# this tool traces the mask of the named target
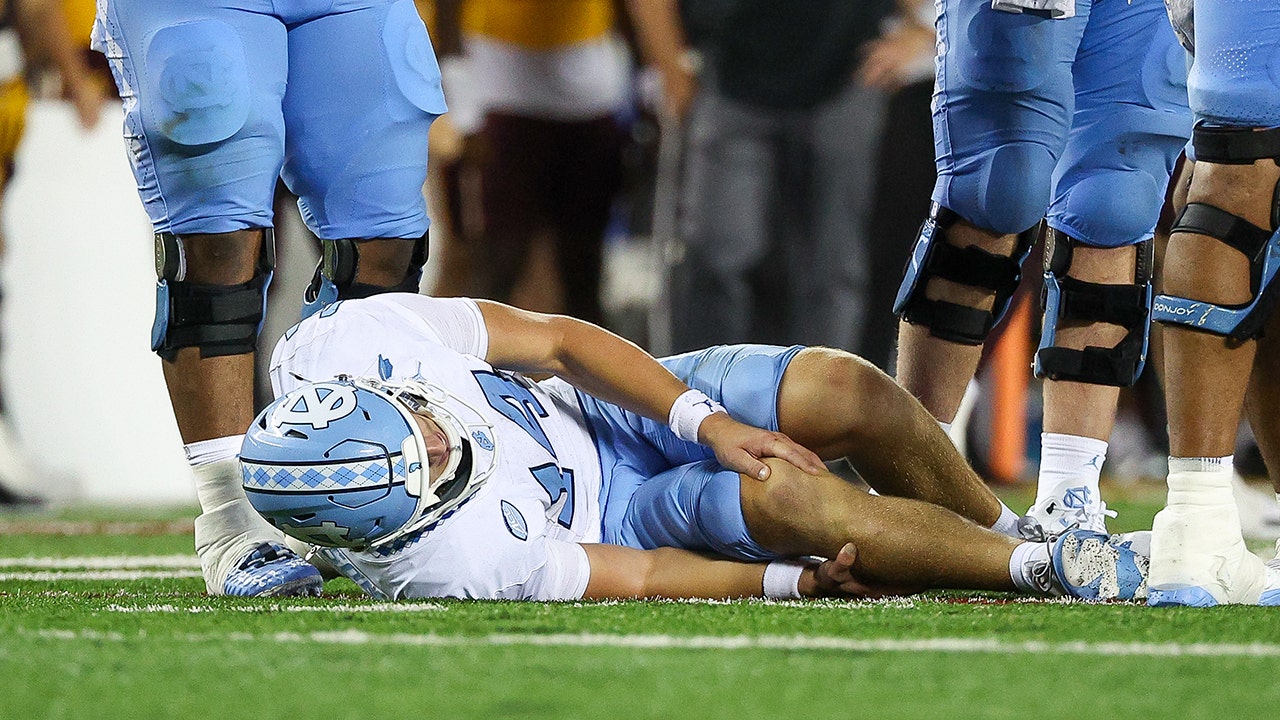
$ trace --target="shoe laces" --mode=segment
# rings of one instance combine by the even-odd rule
[[[1061,585],[1053,570],[1051,560],[1045,559],[1032,563],[1028,573],[1029,578],[1037,588],[1047,595],[1058,596],[1065,594],[1065,590]]]
[[[1109,509],[1104,501],[1098,499],[1096,507],[1091,504],[1079,507],[1067,507],[1055,500],[1050,500],[1041,507],[1033,507],[1019,522],[1019,531],[1023,532],[1023,519],[1030,524],[1040,525],[1039,516],[1045,516],[1063,524],[1063,528],[1052,533],[1054,537],[1072,529],[1081,528],[1105,533],[1105,520],[1098,523],[1098,518],[1114,518],[1118,516],[1117,512]],[[1099,523],[1102,527],[1093,527]]]
[[[255,570],[282,559],[286,559],[294,553],[274,543],[264,542],[256,546],[239,566],[239,570]]]

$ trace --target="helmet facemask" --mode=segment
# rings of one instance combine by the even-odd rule
[[[405,493],[417,499],[417,508],[412,519],[395,532],[372,543],[370,547],[384,546],[440,520],[474,494],[492,473],[496,463],[496,449],[491,441],[482,453],[474,447],[473,437],[494,438],[493,426],[468,404],[438,386],[417,380],[407,380],[393,383],[370,378],[353,378],[339,376],[343,380],[384,397],[399,411],[412,432],[405,438],[401,449],[405,463]],[[445,466],[433,481],[430,477],[431,469],[425,436],[418,421],[419,416],[430,419],[443,432],[449,452]]]

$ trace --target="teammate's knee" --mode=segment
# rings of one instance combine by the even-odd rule
[[[979,158],[966,166],[972,169],[954,172],[949,182],[946,201],[947,207],[975,226],[1001,234],[1016,234],[1032,228],[1042,217],[1049,203],[1052,174],[1058,158],[1047,146],[1035,142],[1017,141],[984,151]]]
[[[265,302],[274,264],[273,238],[270,230],[264,230],[260,242],[253,232],[238,233],[229,238],[207,237],[187,239],[168,233],[156,234],[157,288],[156,312],[152,332],[152,349],[167,361],[173,362],[182,348],[197,347],[202,358],[250,353],[254,351],[265,313]]]
[[[1053,220],[1069,227],[1072,235],[1092,247],[1116,248],[1135,244],[1152,236],[1164,199],[1164,191],[1169,177],[1162,160],[1158,168],[1132,167],[1125,169],[1100,169],[1086,174],[1064,193],[1064,202],[1055,205]]]
[[[1155,298],[1153,317],[1156,321],[1225,336],[1235,343],[1258,338],[1280,300],[1280,231],[1280,170],[1280,129],[1197,125],[1193,137],[1198,168],[1191,189],[1191,200],[1175,222],[1174,233],[1166,259],[1165,292]],[[1220,269],[1211,275],[1199,277],[1206,265]],[[1198,235],[1218,241],[1222,246],[1207,246]],[[1270,185],[1270,192],[1257,192]]]
[[[928,328],[930,335],[949,342],[974,346],[983,344],[991,330],[1002,319],[1021,280],[1022,265],[1029,254],[1035,238],[1029,230],[1014,236],[1012,254],[989,251],[982,242],[989,239],[1004,245],[1006,238],[978,229],[978,241],[962,246],[947,238],[960,219],[957,213],[934,202],[929,219],[921,227],[892,309],[907,323]],[[934,279],[946,281],[952,285],[941,285],[936,293],[931,285]]]
[[[1152,242],[1148,240],[1137,247],[1136,260],[1129,260],[1131,252],[1123,249],[1085,250],[1077,239],[1052,227],[1046,234],[1046,246],[1043,302],[1044,320],[1034,366],[1037,376],[1052,379],[1123,387],[1132,385],[1144,368],[1148,348],[1152,298]],[[1088,328],[1072,342],[1059,342],[1059,330],[1069,328]],[[1078,269],[1076,257],[1083,256]]]
[[[387,292],[418,293],[424,266],[428,256],[428,238],[424,235],[415,239],[399,239],[387,238],[358,241],[349,239],[323,241],[321,258],[304,298],[303,317],[307,317],[327,305],[340,300],[363,298]]]

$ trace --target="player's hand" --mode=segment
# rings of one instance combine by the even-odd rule
[[[865,45],[862,50],[863,59],[856,72],[856,78],[862,85],[892,91],[899,89],[921,70],[932,64],[935,51],[935,37],[932,29],[911,25],[894,31]]]
[[[105,93],[100,85],[91,78],[85,77],[68,78],[65,84],[65,94],[72,106],[82,129],[88,131],[96,127],[107,99]]]
[[[784,460],[810,474],[817,474],[826,469],[821,460],[816,454],[795,442],[783,433],[768,431],[738,422],[723,412],[717,412],[705,418],[699,428],[699,441],[713,450],[718,460],[724,467],[763,481],[769,477],[770,469],[760,458],[772,457]]]
[[[678,122],[683,122],[688,114],[698,90],[698,81],[696,73],[688,67],[681,65],[662,72],[663,102],[663,111],[666,116]]]
[[[846,543],[834,558],[823,562],[802,575],[800,588],[802,596],[809,597],[877,598],[881,597],[909,595],[919,592],[921,588],[894,587],[866,581],[857,577],[854,570],[857,558],[857,549],[853,543]]]

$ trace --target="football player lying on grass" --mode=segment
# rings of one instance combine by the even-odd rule
[[[251,425],[241,450],[246,501],[236,516],[246,532],[263,517],[378,598],[443,597],[542,600],[651,597],[737,598],[903,593],[932,588],[990,590],[1099,599],[1142,599],[1147,559],[1127,544],[1090,531],[1072,530],[1050,541],[1016,540],[1016,517],[985,486],[918,402],[875,367],[849,354],[819,347],[721,346],[658,361],[622,338],[576,319],[530,313],[492,302],[390,294],[336,303],[290,330],[274,351],[271,374],[277,398]],[[832,474],[821,462],[848,459],[878,496]],[[299,584],[314,583],[314,568],[293,567]],[[271,558],[279,549],[263,544],[260,555]],[[554,376],[536,383],[525,373]]]

